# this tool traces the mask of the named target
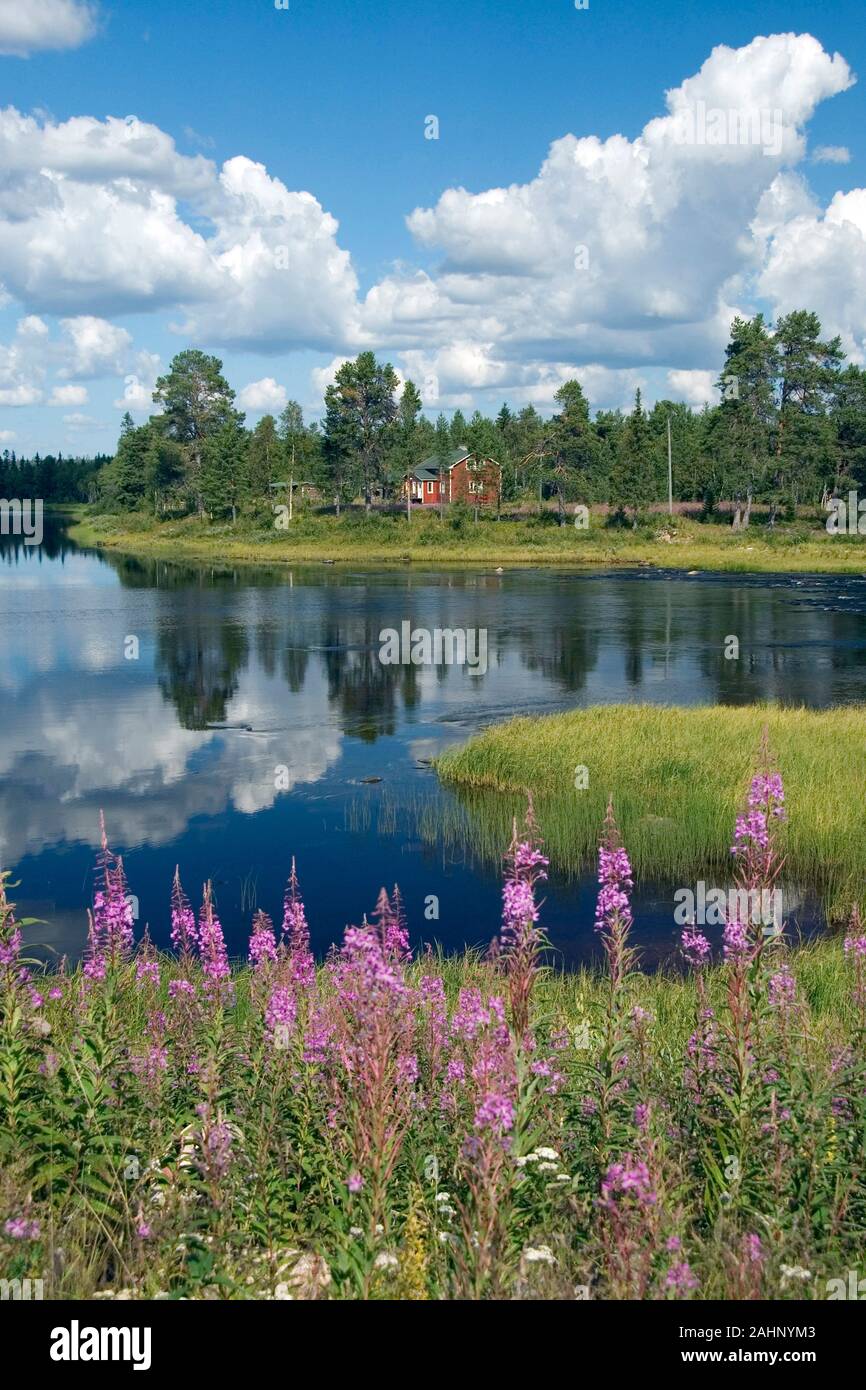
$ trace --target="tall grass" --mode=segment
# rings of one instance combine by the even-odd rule
[[[866,817],[863,813],[863,790],[866,785],[866,709],[860,705],[817,711],[766,704],[737,707],[719,706],[684,708],[650,705],[605,705],[544,717],[520,717],[496,726],[442,755],[435,764],[442,780],[459,790],[478,825],[478,842],[503,841],[508,822],[529,789],[533,795],[540,825],[553,864],[576,873],[593,861],[599,823],[611,794],[637,876],[688,884],[703,870],[720,869],[728,860],[731,828],[762,732],[766,727],[785,780],[792,815],[783,835],[786,878],[818,889],[831,916],[866,898],[862,867],[866,859]],[[574,786],[577,768],[587,768],[588,786],[582,790]],[[479,793],[488,789],[505,795],[492,799]]]

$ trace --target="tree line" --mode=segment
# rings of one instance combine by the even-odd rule
[[[866,484],[866,370],[846,362],[839,337],[825,340],[817,314],[799,309],[770,324],[762,316],[735,318],[717,382],[718,402],[696,411],[681,401],[661,400],[648,411],[638,389],[631,412],[598,410],[593,417],[579,380],[567,380],[554,395],[555,412],[546,419],[531,404],[515,410],[505,403],[495,417],[460,412],[432,421],[423,413],[421,395],[411,379],[401,385],[393,366],[367,351],[341,366],[325,394],[321,422],[306,423],[299,403],[291,400],[277,417],[267,413],[249,430],[218,359],[193,348],[179,352],[153,390],[156,412],[141,426],[125,414],[115,456],[95,470],[95,491],[106,508],[167,514],[194,513],[212,518],[269,516],[292,484],[311,483],[326,504],[398,502],[405,475],[424,458],[444,460],[461,445],[501,463],[503,504],[553,498],[561,521],[569,501],[610,504],[613,516],[635,524],[651,505],[667,500],[669,446],[674,501],[701,501],[708,516],[721,499],[734,505],[734,525],[747,525],[754,503],[768,505],[771,520],[804,504],[821,505],[831,494]]]
[[[7,448],[0,454],[0,498],[39,498],[48,503],[93,502],[98,499],[100,488],[99,480],[112,455],[100,454],[90,457],[65,457],[61,454],[40,456],[38,452],[31,458],[21,457]]]

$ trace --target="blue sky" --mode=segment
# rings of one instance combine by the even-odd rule
[[[595,0],[582,12],[570,0],[360,4],[346,0],[291,0],[287,12],[264,0],[105,2],[63,50],[47,51],[45,34],[8,36],[9,13],[20,0],[0,0],[2,104],[60,133],[77,151],[55,176],[101,192],[115,206],[137,179],[135,198],[158,202],[154,233],[89,222],[78,197],[58,221],[48,212],[44,149],[0,189],[0,278],[8,295],[0,317],[0,438],[9,448],[81,452],[114,444],[125,377],[136,377],[142,400],[151,378],[187,340],[220,354],[235,388],[271,382],[247,398],[276,404],[286,392],[314,408],[331,363],[368,345],[381,347],[404,374],[428,378],[427,411],[536,399],[543,409],[566,371],[584,371],[594,405],[620,404],[640,381],[651,395],[673,394],[684,383],[696,404],[720,362],[720,322],[729,306],[783,311],[795,293],[816,305],[856,358],[866,331],[860,250],[866,248],[866,225],[855,197],[828,231],[823,213],[835,196],[866,187],[863,140],[866,90],[852,78],[865,68],[862,6],[765,3],[761,6]],[[718,182],[705,162],[669,207],[663,155],[621,249],[616,209],[639,181],[609,149],[599,196],[597,171],[583,172],[574,187],[560,169],[535,205],[531,187],[554,140],[623,137],[632,151],[648,121],[666,115],[665,94],[699,72],[718,44],[746,51],[757,35],[811,35],[821,48],[758,55],[750,64],[731,56],[721,78],[738,106],[753,89],[763,110],[776,89],[802,146],[793,158],[746,160],[724,197],[724,211],[738,210],[719,247]],[[66,122],[132,115],[173,141],[176,156],[209,160],[215,182],[223,162],[237,157],[262,166],[291,193],[310,193],[322,209],[301,229],[262,184],[228,215],[190,163],[181,163],[168,191],[159,173],[114,164],[104,179]],[[203,261],[247,245],[253,224],[298,262],[291,306],[257,335],[258,304],[272,307],[282,282],[243,284],[242,337],[236,340],[226,295]],[[172,284],[113,288],[120,241],[133,261],[168,256],[179,225],[199,239]],[[588,236],[595,278],[582,298],[549,271]],[[495,215],[482,204],[439,204],[448,189],[476,195],[514,185],[518,190]],[[752,221],[761,196],[773,199],[772,227],[755,247]],[[50,0],[59,7],[54,42],[80,0]],[[406,227],[408,214],[436,206],[425,226]],[[75,282],[83,244],[90,261],[86,286]],[[39,249],[43,238],[57,251],[50,275]],[[674,252],[688,287],[678,296],[676,268],[664,264]],[[439,139],[424,139],[425,117],[439,119]],[[828,65],[837,51],[848,66],[844,81]],[[839,286],[839,263],[851,265],[852,284]],[[510,236],[525,213],[524,246]],[[547,320],[539,310],[544,302],[561,306]],[[94,246],[107,255],[103,282]]]

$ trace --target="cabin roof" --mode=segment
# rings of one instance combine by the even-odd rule
[[[440,477],[440,460],[438,454],[433,454],[423,460],[411,470],[411,476],[420,481],[434,481]],[[450,471],[458,464],[475,453],[463,445],[445,455],[445,470]],[[496,460],[487,460],[495,464]]]

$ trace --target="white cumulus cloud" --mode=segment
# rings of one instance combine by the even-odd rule
[[[88,392],[86,387],[77,385],[54,386],[48,405],[52,406],[65,407],[78,406],[86,404],[88,399]]]
[[[0,0],[0,54],[25,57],[36,51],[76,48],[92,37],[96,29],[96,6],[77,0]]]
[[[279,412],[285,407],[288,397],[285,387],[279,384],[271,377],[265,377],[242,388],[237,397],[238,404],[242,410],[254,412]]]
[[[856,80],[846,60],[806,33],[761,36],[740,48],[718,45],[697,71],[665,94],[664,114],[650,119],[635,137],[567,133],[553,141],[533,179],[487,189],[445,188],[433,205],[412,210],[406,221],[430,268],[398,263],[362,296],[350,252],[340,245],[338,222],[311,192],[293,189],[243,153],[222,163],[179,153],[170,134],[136,117],[65,120],[0,110],[0,283],[24,314],[14,341],[0,352],[0,401],[23,404],[40,399],[48,366],[66,382],[111,374],[125,379],[117,407],[147,414],[158,364],[136,366],[129,333],[112,322],[122,314],[160,311],[187,341],[266,354],[315,349],[326,363],[310,374],[318,398],[341,363],[365,347],[387,356],[419,385],[428,409],[531,399],[548,408],[561,381],[578,374],[595,406],[624,403],[638,384],[679,393],[696,405],[711,397],[731,319],[767,300],[777,313],[809,302],[856,357],[866,342],[865,190],[840,190],[823,208],[800,172],[811,161],[842,167],[844,146],[808,147],[808,125],[819,104],[846,91]],[[281,409],[285,389],[268,375],[243,387],[240,404],[252,412]],[[60,338],[48,333],[45,317],[61,319]]]

